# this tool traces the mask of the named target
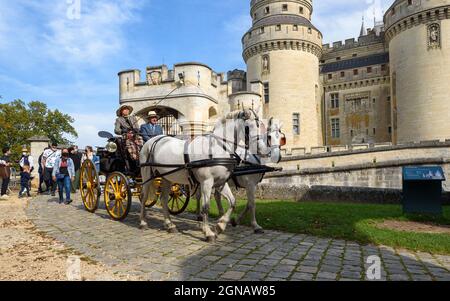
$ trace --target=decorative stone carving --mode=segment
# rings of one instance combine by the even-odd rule
[[[270,60],[269,55],[263,55],[262,58],[262,72],[265,73],[269,73],[270,71]]]
[[[153,71],[149,73],[148,78],[149,76],[148,80],[149,84],[154,85],[160,85],[162,80],[162,76],[160,71]]]
[[[436,23],[431,23],[433,24],[428,25],[427,31],[428,35],[428,40],[427,38],[428,44],[428,49],[436,49],[441,48],[441,33],[440,24]]]

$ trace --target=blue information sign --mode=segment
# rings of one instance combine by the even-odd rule
[[[403,180],[406,181],[445,181],[445,175],[443,170],[442,167],[436,166],[432,166],[434,167],[404,167],[403,170]]]

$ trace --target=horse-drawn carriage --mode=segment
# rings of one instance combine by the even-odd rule
[[[121,137],[116,137],[106,132],[100,132],[99,136],[108,140],[105,147],[98,150],[101,165],[98,169],[91,160],[87,160],[82,164],[80,181],[82,198],[85,208],[94,213],[98,207],[99,199],[103,191],[106,210],[114,220],[123,220],[128,214],[131,207],[133,196],[139,196],[141,201],[140,228],[146,228],[145,209],[154,205],[160,199],[164,216],[164,225],[169,232],[176,232],[176,227],[169,216],[183,212],[189,203],[191,190],[199,192],[198,203],[203,223],[202,228],[207,241],[215,241],[217,235],[224,231],[236,206],[236,202],[228,183],[233,179],[236,186],[247,189],[248,199],[248,206],[239,219],[249,211],[252,215],[252,225],[257,233],[261,233],[262,228],[256,223],[254,198],[256,185],[261,181],[265,173],[274,171],[279,169],[263,165],[264,162],[278,164],[281,159],[281,147],[285,145],[286,140],[279,124],[270,119],[267,127],[260,121],[254,110],[243,110],[230,113],[219,120],[212,132],[189,139],[180,139],[169,136],[158,136],[148,141],[143,147],[140,153],[140,162],[131,160]],[[209,228],[208,219],[210,197],[213,189],[228,200],[229,207],[226,213],[219,219],[214,232]]]
[[[105,147],[99,148],[97,154],[100,158],[100,162],[97,166],[90,160],[85,160],[81,166],[80,179],[80,188],[83,204],[86,210],[93,213],[98,209],[100,196],[103,194],[106,209],[111,218],[115,220],[120,221],[126,218],[132,205],[132,196],[140,197],[142,186],[142,179],[138,162],[131,160],[125,147],[121,137],[115,137],[111,134],[107,132],[100,132],[99,136],[108,140]],[[188,205],[190,198],[189,186],[185,185],[173,184],[170,195],[169,204],[169,210],[171,214],[177,215],[185,211]],[[153,207],[158,201],[160,193],[157,193],[156,197],[146,200],[146,207]],[[157,179],[153,184],[158,190],[161,183],[161,179]]]

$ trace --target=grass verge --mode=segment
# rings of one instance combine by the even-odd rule
[[[404,248],[416,251],[444,254],[450,254],[450,235],[399,231],[388,229],[381,229],[376,225],[386,220],[429,222],[439,225],[450,225],[450,206],[444,207],[444,215],[440,217],[421,215],[403,215],[401,205],[350,204],[340,203],[299,203],[291,201],[279,201],[259,200],[257,204],[257,222],[265,229],[278,230],[287,232],[307,234],[325,237],[355,241],[365,244],[371,243],[381,245]],[[217,207],[214,200],[211,204],[211,216],[218,217]],[[245,208],[246,201],[238,200],[237,213]],[[197,202],[191,202],[188,208],[189,212],[195,212]],[[247,217],[244,224],[249,225],[249,218]]]

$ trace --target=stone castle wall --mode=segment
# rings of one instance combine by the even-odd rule
[[[402,166],[442,166],[447,180],[443,184],[443,200],[444,204],[450,204],[450,140],[443,142],[433,141],[392,146],[388,145],[351,150],[336,149],[336,151],[296,156],[285,156],[282,161],[283,171],[267,174],[262,183],[258,186],[257,197],[264,199],[273,199],[305,201],[345,202],[368,203],[400,203],[402,198]],[[363,148],[362,144],[355,148]],[[239,197],[244,193],[240,191]]]
[[[394,133],[393,142],[400,142],[429,139],[444,139],[450,137],[450,109],[449,102],[450,62],[450,0],[435,0],[421,1],[415,0],[410,3],[406,1],[397,1],[386,13],[385,19],[387,40],[389,44],[393,107],[392,118],[394,126]]]

